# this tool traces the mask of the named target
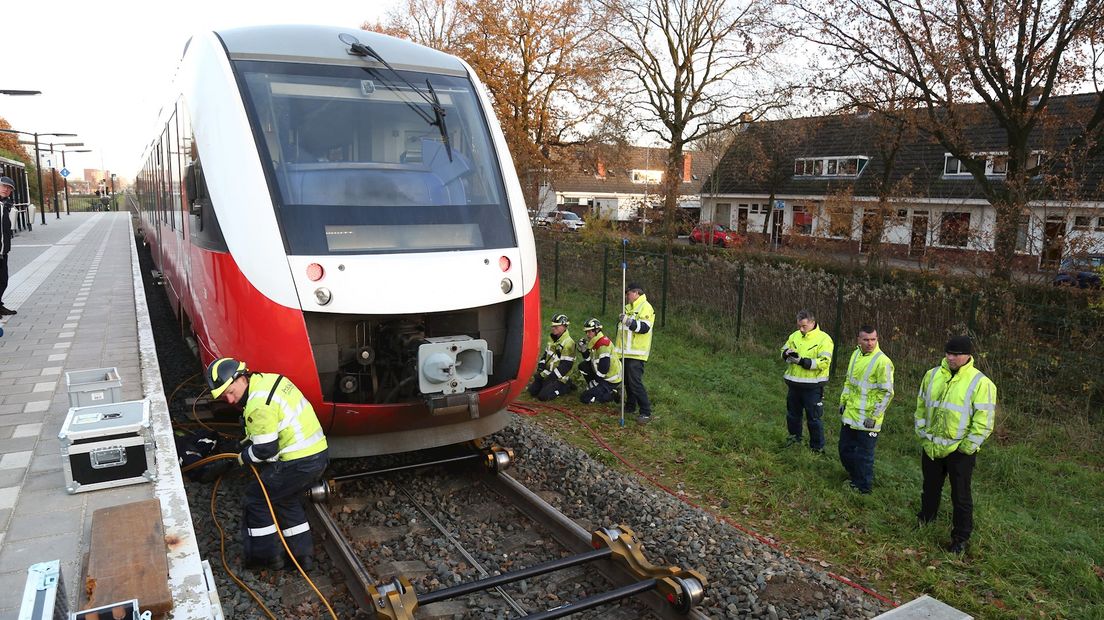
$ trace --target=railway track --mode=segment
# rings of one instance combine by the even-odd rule
[[[421,466],[396,467],[338,475],[312,490],[311,520],[331,558],[345,576],[352,598],[373,618],[449,618],[476,613],[492,617],[523,617],[535,620],[568,616],[614,618],[706,618],[693,608],[702,600],[706,577],[689,569],[653,566],[644,555],[640,539],[629,527],[613,525],[588,532],[503,471],[513,458],[508,450],[492,447],[482,451],[435,460]],[[388,541],[401,541],[393,548]]]

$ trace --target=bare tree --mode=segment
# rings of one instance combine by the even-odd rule
[[[456,44],[459,29],[456,0],[407,0],[386,13],[386,22],[364,23],[361,28],[411,40],[422,45],[444,51],[451,51]]]
[[[768,0],[741,0],[739,7],[726,0],[597,0],[606,6],[614,18],[606,26],[606,31],[619,48],[623,59],[619,69],[628,84],[627,100],[642,114],[642,127],[668,146],[663,182],[665,225],[669,244],[675,233],[677,199],[685,145],[712,133],[729,132],[743,114],[758,118],[778,102],[754,82],[781,40],[769,26],[775,2]],[[731,119],[720,123],[704,123],[705,119]]]
[[[964,165],[997,213],[992,274],[1001,279],[1010,279],[1018,234],[1029,203],[1044,191],[1044,184],[1031,182],[1041,167],[1032,150],[1033,133],[1045,126],[1052,97],[1092,85],[1096,98],[1063,148],[1084,148],[1104,122],[1104,100],[1098,78],[1104,67],[1097,49],[1104,26],[1104,2],[1090,0],[790,0],[813,29],[806,37],[834,52],[842,89],[861,84],[873,74],[907,83],[923,113],[914,116],[920,128],[934,136],[947,151]],[[987,163],[993,154],[983,152],[968,130],[980,122],[979,112],[989,116],[1004,133],[1006,174],[1000,177],[987,175]],[[1054,153],[1046,153],[1042,165],[1063,161]]]

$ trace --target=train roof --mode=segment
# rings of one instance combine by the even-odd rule
[[[276,60],[333,64],[361,64],[375,61],[349,54],[349,46],[338,39],[339,35],[348,34],[369,46],[396,68],[431,70],[466,75],[464,64],[456,57],[418,44],[378,33],[352,28],[305,25],[274,25],[235,28],[215,31],[233,60]]]

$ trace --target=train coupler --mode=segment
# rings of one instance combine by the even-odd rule
[[[643,556],[643,548],[632,529],[624,525],[614,527],[602,528],[592,533],[592,545],[595,549],[608,548],[611,553],[611,559],[621,565],[630,573],[641,580],[653,579],[657,581],[656,589],[664,596],[669,603],[682,613],[688,613],[703,600],[707,578],[699,571],[672,566],[661,567],[652,564]]]
[[[382,620],[412,620],[419,603],[413,587],[409,580],[405,577],[395,577],[390,582],[368,586],[368,593],[372,601],[376,618]]]

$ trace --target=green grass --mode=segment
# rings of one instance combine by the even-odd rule
[[[614,406],[583,406],[572,395],[555,402],[580,413],[616,449],[643,471],[699,503],[773,539],[794,556],[828,562],[828,569],[863,583],[902,603],[926,593],[980,618],[1104,618],[1104,460],[1100,448],[1104,433],[1079,420],[1041,425],[1016,413],[1013,403],[1001,403],[996,431],[980,452],[974,477],[975,528],[970,550],[962,559],[942,551],[950,531],[951,505],[947,486],[937,522],[918,530],[914,527],[921,483],[918,442],[912,431],[912,417],[921,369],[897,369],[897,393],[877,445],[874,493],[863,497],[845,490],[846,475],[835,452],[840,425],[834,412],[840,388],[839,376],[830,382],[826,397],[827,457],[817,457],[806,448],[780,449],[785,437],[785,388],[776,349],[788,334],[778,333],[767,341],[735,340],[733,335],[712,333],[687,316],[676,316],[657,330],[645,379],[657,418],[651,425],[619,427]],[[538,422],[606,464],[626,469],[594,441],[580,425],[562,415],[538,416]],[[576,334],[587,317],[597,315],[601,303],[562,289],[559,301],[544,298],[544,316],[567,311]],[[852,339],[837,339],[838,376],[854,345]],[[617,309],[610,308],[603,319],[611,323]]]

